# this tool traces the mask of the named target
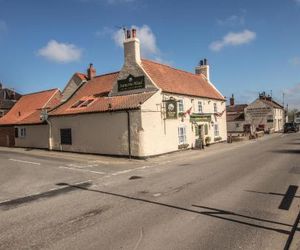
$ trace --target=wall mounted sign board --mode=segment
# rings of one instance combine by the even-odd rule
[[[143,76],[133,77],[135,76],[129,75],[127,78],[122,80],[118,80],[118,91],[126,91],[138,89],[142,89],[145,88],[145,77]]]

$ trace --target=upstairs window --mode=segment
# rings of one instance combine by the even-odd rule
[[[198,101],[198,113],[203,113],[203,109],[202,102],[200,101]]]
[[[218,111],[217,107],[217,103],[212,104],[214,105],[214,113],[217,113]]]
[[[184,112],[184,106],[183,99],[180,99],[178,102],[178,112],[181,112],[179,113]]]

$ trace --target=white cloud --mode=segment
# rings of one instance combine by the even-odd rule
[[[75,61],[77,61],[81,58],[82,52],[82,50],[73,44],[61,43],[58,42],[54,40],[50,40],[46,46],[40,49],[37,53],[38,55],[46,58],[49,60],[56,62],[63,63],[67,63]]]
[[[219,19],[217,20],[217,24],[221,26],[229,26],[244,25],[245,23],[245,14],[244,16],[245,11],[243,11],[243,13],[239,15],[232,15],[224,19]]]
[[[169,64],[170,63],[166,61],[161,58],[161,53],[157,45],[156,41],[156,37],[149,26],[145,25],[144,25],[140,27],[135,26],[131,26],[137,30],[137,35],[141,43],[141,53],[143,57],[151,57],[155,60],[159,62],[163,62],[167,64]],[[113,39],[118,47],[123,47],[124,37],[124,31],[120,29],[114,33],[113,34]]]
[[[228,46],[236,46],[246,44],[252,42],[256,37],[256,33],[252,31],[246,29],[245,31],[234,33],[235,32],[230,32],[226,35],[220,40],[212,42],[209,47],[210,47],[211,50],[215,51],[219,51],[225,47]]]
[[[5,21],[1,20],[0,21],[0,33],[2,31],[6,31],[7,29],[7,25]]]

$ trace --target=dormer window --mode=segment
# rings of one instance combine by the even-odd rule
[[[80,107],[86,107],[94,101],[94,99],[90,99],[86,101],[82,104],[81,105]]]
[[[72,108],[79,108],[86,107],[92,103],[95,99],[90,99],[86,100],[80,100],[76,102],[73,106],[70,107]]]
[[[86,101],[80,100],[78,101],[74,104],[70,107],[72,108],[78,108],[81,104],[85,102]]]

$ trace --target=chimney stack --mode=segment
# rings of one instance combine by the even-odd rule
[[[96,70],[91,62],[87,71],[87,74],[88,80],[92,80],[96,75]]]
[[[140,46],[140,42],[138,38],[137,37],[137,33],[136,29],[126,30],[126,34],[124,42],[124,52],[125,64],[131,65],[136,63],[139,64],[141,63]]]
[[[233,93],[232,96],[230,99],[230,106],[234,106],[235,104],[235,99]]]
[[[208,61],[206,58],[200,61],[198,66],[196,66],[195,70],[195,74],[199,75],[202,74],[206,77],[209,82],[210,78],[210,75]]]

